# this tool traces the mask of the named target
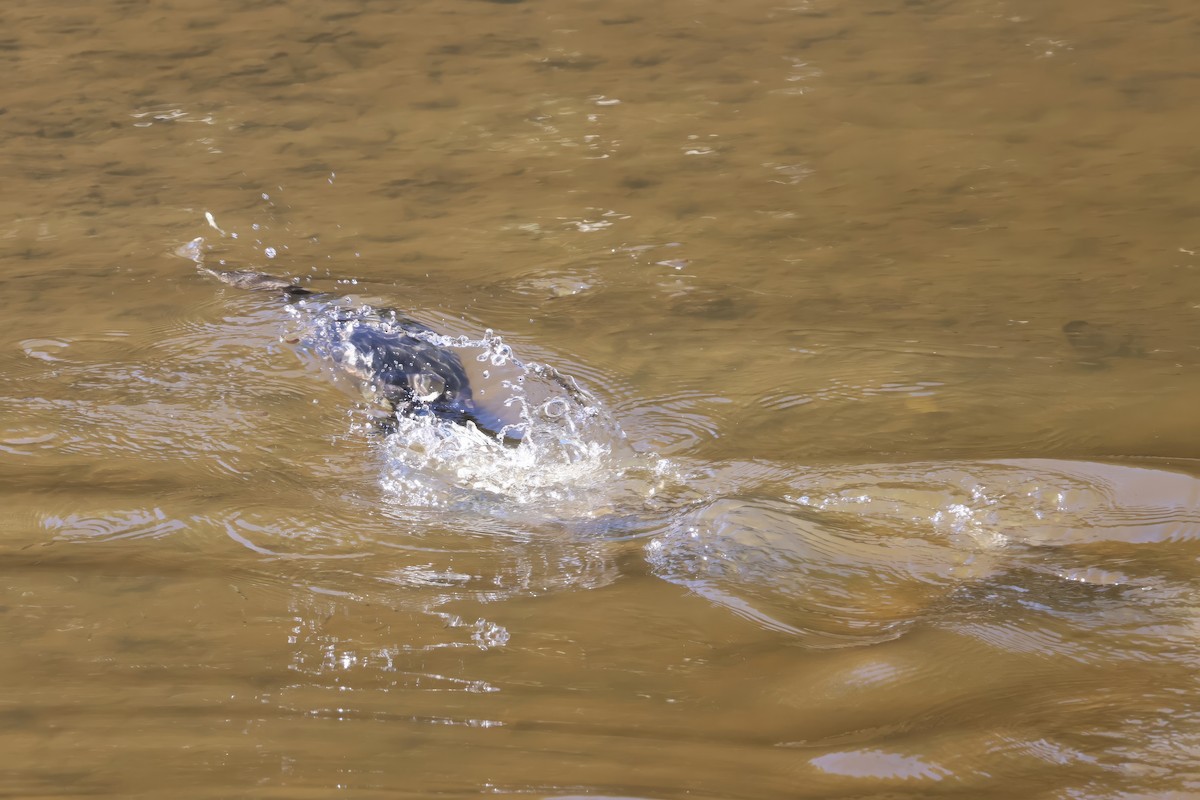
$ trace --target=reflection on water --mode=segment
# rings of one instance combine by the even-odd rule
[[[0,752],[0,795],[717,797],[1160,796],[1200,791],[1195,585],[1200,522],[1194,134],[1197,129],[1195,12],[1187,3],[943,4],[490,2],[373,5],[359,0],[58,5],[14,0],[0,9],[1,267],[6,325],[0,330]],[[428,416],[381,425],[368,407],[330,386],[329,313],[364,313],[395,306],[462,359],[480,403],[515,434],[507,442]],[[304,308],[211,282],[189,262],[291,276],[329,295]]]

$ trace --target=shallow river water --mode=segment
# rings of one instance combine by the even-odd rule
[[[1027,0],[512,1],[10,0],[0,7],[0,505],[0,796],[160,797],[1163,797],[1200,795],[1200,10],[1190,1],[1037,3]],[[492,410],[523,426],[520,445],[426,418],[380,426],[305,342],[319,311],[215,282],[199,269],[252,268],[301,279],[330,304],[392,306],[448,338]]]

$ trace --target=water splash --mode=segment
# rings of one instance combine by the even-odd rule
[[[484,503],[492,510],[525,517],[532,513],[546,519],[593,517],[615,513],[626,502],[652,495],[672,470],[666,461],[634,451],[620,426],[598,400],[552,366],[519,360],[501,337],[488,329],[480,339],[423,334],[437,345],[458,351],[464,364],[482,365],[481,376],[471,382],[494,414],[509,421],[499,428],[500,437],[492,437],[472,425],[453,424],[426,415],[396,419],[382,449],[388,465],[382,483],[395,504],[424,508]]]
[[[317,294],[293,300],[284,306],[292,324],[280,339],[307,365],[356,400],[366,412],[356,425],[384,435],[376,439],[383,461],[380,482],[392,511],[406,517],[433,510],[461,512],[473,508],[523,524],[598,518],[641,508],[662,486],[677,483],[671,463],[636,450],[612,414],[574,379],[551,366],[518,358],[510,345],[490,328],[477,337],[443,334],[392,310],[369,305],[352,296]],[[406,337],[456,355],[468,377],[471,399],[458,420],[448,413],[396,413],[373,379],[373,353],[352,341],[356,325],[372,329],[384,337]],[[203,272],[210,249],[201,236],[177,248],[176,254],[195,263]]]

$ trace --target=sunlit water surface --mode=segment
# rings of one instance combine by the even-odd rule
[[[5,324],[0,335],[0,794],[13,796],[344,797],[1161,797],[1200,792],[1200,279],[1195,133],[1200,127],[1200,14],[1188,3],[706,3],[184,2],[8,3],[0,10],[0,175],[0,266]],[[329,364],[322,313],[395,307],[458,354],[510,441],[428,417],[387,422]],[[301,303],[218,284],[201,269],[266,269],[324,293]]]

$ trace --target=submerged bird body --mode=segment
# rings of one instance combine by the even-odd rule
[[[485,432],[502,439],[514,438],[500,420],[493,419],[476,405],[467,373],[457,353],[433,330],[390,309],[381,309],[366,305],[348,305],[278,277],[251,271],[219,271],[201,267],[202,271],[233,287],[277,293],[306,312],[303,332],[284,341],[330,365],[336,383],[358,390],[366,401],[386,416],[433,416],[456,424],[473,424]]]

